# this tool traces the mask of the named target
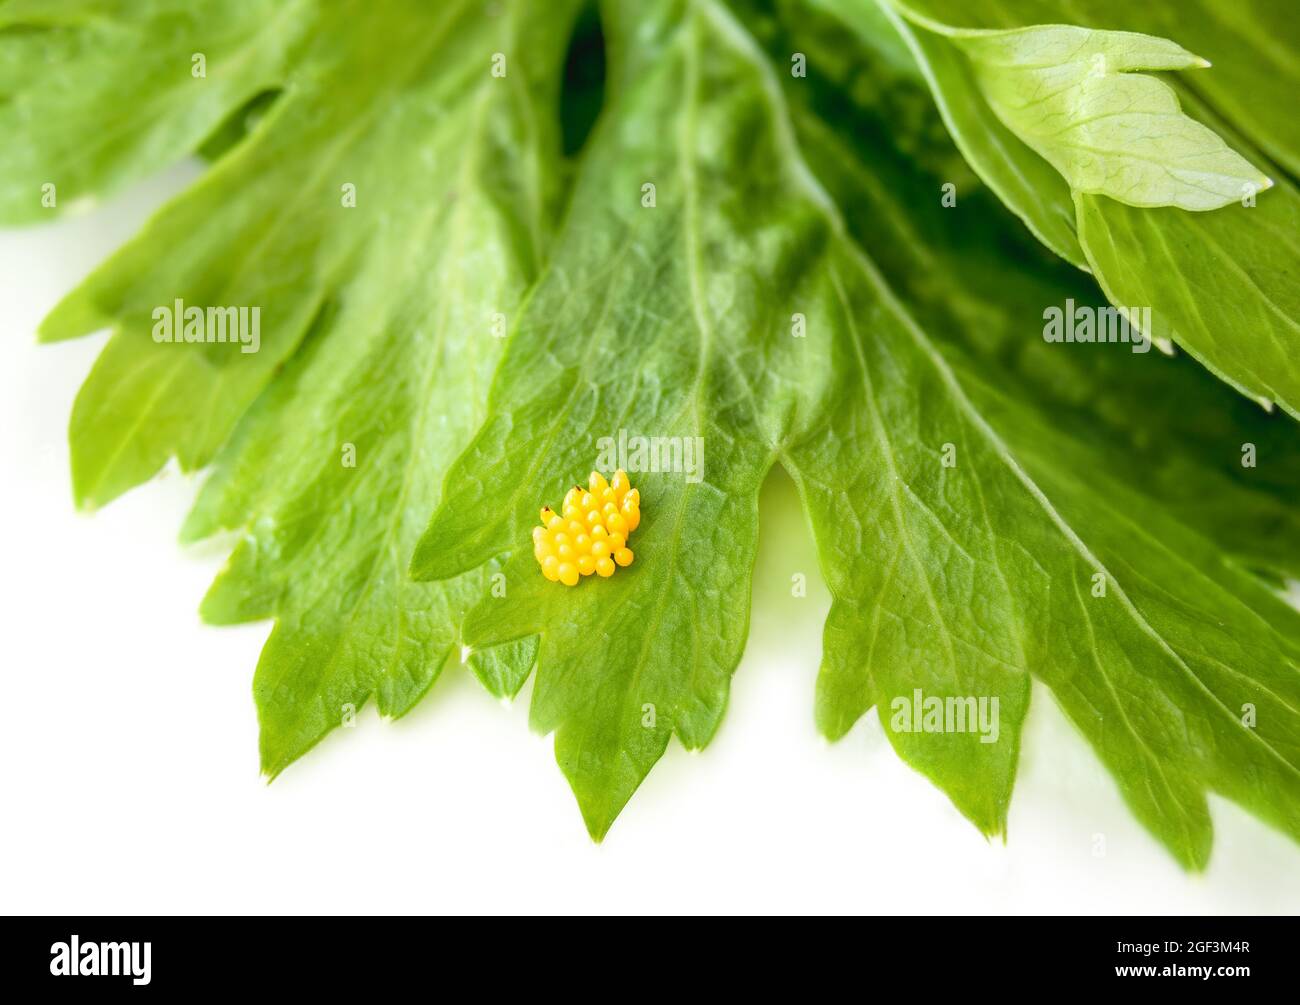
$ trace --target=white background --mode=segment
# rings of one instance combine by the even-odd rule
[[[1035,690],[1006,844],[987,842],[928,781],[897,760],[873,713],[835,746],[820,739],[812,723],[812,700],[827,593],[810,562],[806,532],[764,535],[756,577],[753,629],[723,728],[708,750],[692,756],[673,745],[600,847],[591,843],[546,739],[527,730],[527,690],[512,707],[491,700],[463,670],[446,673],[417,711],[398,723],[381,723],[369,708],[269,786],[259,776],[251,675],[269,624],[220,629],[202,626],[195,608],[224,557],[220,545],[182,550],[175,538],[196,483],[171,471],[93,516],[72,507],[65,432],[71,401],[105,336],[38,348],[33,333],[44,312],[199,169],[189,165],[61,224],[0,233],[3,351],[0,373],[0,609],[3,712],[0,722],[0,909],[6,913],[441,912],[848,912],[1251,913],[1300,911],[1300,849],[1233,805],[1213,799],[1217,843],[1208,873],[1188,877],[1134,821],[1105,772],[1042,688]],[[783,517],[796,505],[789,483],[777,482],[764,491],[764,527],[804,527]],[[789,596],[793,572],[809,575],[808,598]]]

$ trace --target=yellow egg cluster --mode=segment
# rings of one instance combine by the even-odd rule
[[[626,473],[620,468],[609,482],[597,471],[590,474],[587,491],[576,485],[566,494],[560,515],[548,507],[543,507],[540,514],[542,525],[533,530],[534,553],[545,578],[569,586],[576,585],[581,577],[594,573],[602,577],[611,577],[618,566],[628,567],[634,560],[633,552],[627,547],[627,539],[640,523],[639,492],[630,486]]]

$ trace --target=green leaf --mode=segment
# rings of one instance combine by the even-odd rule
[[[1300,567],[1300,514],[1291,502],[1300,496],[1300,467],[1286,460],[1294,456],[1294,430],[1288,423],[1264,418],[1253,404],[1206,377],[1190,358],[1102,351],[1089,344],[1049,344],[1037,333],[1026,339],[1026,305],[1102,302],[1095,283],[1049,257],[998,211],[996,195],[963,182],[956,213],[933,197],[954,168],[939,150],[927,147],[925,157],[918,159],[915,140],[898,132],[895,109],[903,83],[892,77],[887,95],[871,85],[870,53],[847,46],[839,22],[811,20],[797,6],[769,47],[776,61],[788,49],[803,50],[820,69],[835,55],[845,64],[847,77],[793,82],[786,88],[803,149],[843,213],[859,244],[866,247],[906,304],[926,328],[997,369],[996,381],[1010,399],[1032,402],[1053,425],[1089,442],[1108,470],[1157,499],[1249,566],[1283,577]],[[1237,447],[1247,441],[1278,462],[1244,469]],[[847,104],[841,95],[851,91],[858,99]],[[912,126],[928,133],[923,121]]]
[[[240,532],[232,557],[202,606],[210,623],[276,618],[255,677],[263,769],[274,776],[374,695],[383,715],[400,716],[422,697],[445,664],[460,659],[459,619],[487,585],[488,568],[442,585],[413,584],[404,572],[444,471],[483,415],[483,397],[513,312],[541,264],[559,197],[558,90],[574,4],[501,3],[493,15],[476,3],[427,4],[413,0],[374,7],[361,3],[305,5],[262,20],[254,36],[261,49],[287,49],[291,36],[311,39],[279,76],[256,76],[233,54],[210,48],[206,81],[190,78],[190,52],[208,45],[207,22],[173,13],[169,4],[136,4],[14,37],[28,64],[52,50],[82,51],[116,37],[150,39],[148,66],[96,58],[77,63],[83,85],[103,73],[106,92],[175,102],[176,122],[188,111],[211,123],[235,113],[249,92],[270,85],[280,93],[249,134],[224,153],[196,186],[161,211],[144,230],[58,306],[42,328],[46,338],[63,338],[108,325],[115,333],[78,398],[70,432],[77,499],[99,505],[150,476],[172,456],[188,471],[216,460],[184,533],[191,540],[228,528]],[[261,305],[260,351],[245,354],[239,345],[154,342],[152,311],[179,298],[191,305]],[[140,173],[201,142],[203,130],[141,116],[129,171]],[[120,182],[126,152],[77,164],[76,184],[98,192]],[[474,657],[474,669],[495,680],[509,662],[531,665],[532,646]],[[55,116],[37,144],[63,189],[63,126]],[[242,4],[209,4],[205,17],[244,16]],[[506,77],[491,72],[498,51],[506,56]]]
[[[1114,304],[1152,304],[1153,338],[1180,344],[1219,377],[1271,409],[1273,401],[1297,416],[1297,389],[1300,385],[1300,283],[1300,190],[1284,180],[1253,208],[1236,207],[1209,214],[1186,214],[1173,209],[1140,210],[1094,196],[1075,197],[1080,236],[1096,276]]]
[[[1210,64],[1168,40],[1134,33],[1102,31],[1067,25],[1048,25],[1002,31],[957,30],[928,22],[925,26],[949,37],[970,61],[983,96],[1000,121],[1060,172],[1075,192],[1105,195],[1132,206],[1172,206],[1199,211],[1216,209],[1271,186],[1272,182],[1233,151],[1211,130],[1183,114],[1174,91],[1158,79],[1131,71],[1203,68]]]
[[[1185,523],[1158,496],[1159,477],[1128,483],[1139,461],[1114,448],[1136,430],[1074,429],[1048,394],[1017,396],[1031,378],[999,361],[972,326],[965,344],[939,323],[943,287],[965,289],[960,310],[986,308],[1020,341],[1041,338],[1041,315],[955,274],[919,278],[900,296],[836,207],[864,184],[885,195],[881,217],[909,215],[871,163],[849,163],[833,199],[824,184],[833,171],[803,152],[809,137],[754,39],[728,9],[708,0],[606,5],[615,61],[609,105],[590,146],[551,265],[530,297],[492,388],[487,421],[452,470],[412,568],[422,578],[457,576],[508,549],[506,597],[483,599],[465,624],[467,642],[485,647],[541,634],[532,720],[556,736],[556,752],[594,836],[600,838],[675,733],[689,749],[706,743],[718,726],[746,632],[760,483],[778,461],[799,485],[832,597],[816,705],[822,730],[837,738],[874,704],[898,752],[936,781],[984,832],[1002,832],[1032,680],[1043,682],[1108,764],[1135,813],[1189,867],[1204,864],[1211,843],[1206,789],[1234,798],[1294,835],[1300,834],[1300,752],[1295,743],[1300,686],[1300,616],[1205,533],[1213,517]],[[537,511],[598,462],[602,438],[629,435],[702,438],[704,471],[635,472],[645,518],[632,540],[637,562],[614,577],[567,589],[542,579],[528,547]],[[1228,467],[1251,423],[1211,391],[1221,461],[1182,470],[1200,489],[1250,500],[1242,551],[1262,551],[1266,526],[1288,518],[1286,502]],[[998,700],[1001,726],[995,743],[968,732],[909,732],[893,724],[894,704],[924,695]],[[1202,378],[1151,358],[1144,364],[1167,395]],[[1260,709],[1257,727],[1244,727],[1239,708],[1248,701]],[[804,315],[806,337],[792,334],[792,315]],[[644,184],[655,184],[656,205],[642,205]],[[1294,447],[1278,463],[1294,471]]]
[[[239,543],[202,607],[208,621],[277,620],[255,676],[264,770],[274,775],[372,696],[386,715],[408,711],[447,664],[466,658],[490,692],[513,697],[536,665],[532,723],[549,732],[592,834],[601,838],[673,737],[698,750],[716,733],[747,634],[761,483],[777,463],[797,482],[832,596],[815,711],[823,733],[839,738],[874,705],[893,745],[985,833],[1004,833],[1024,716],[1036,680],[1090,741],[1137,815],[1184,865],[1203,866],[1212,840],[1206,794],[1214,790],[1300,837],[1300,615],[1278,596],[1277,580],[1300,573],[1300,457],[1291,423],[1267,416],[1192,365],[1116,345],[1045,343],[1043,309],[1102,300],[1094,283],[1023,236],[946,143],[920,83],[936,89],[965,156],[1055,250],[1092,266],[1113,297],[1121,280],[1161,298],[1187,276],[1224,299],[1207,324],[1285,325],[1290,251],[1279,244],[1268,263],[1194,273],[1197,229],[1150,258],[1138,229],[1164,219],[1221,221],[1225,246],[1243,229],[1229,211],[1142,210],[1071,188],[984,104],[953,92],[980,72],[967,51],[882,9],[852,20],[868,47],[792,3],[776,17],[718,0],[608,0],[609,96],[594,133],[583,141],[593,88],[580,74],[581,108],[557,109],[574,4],[342,3],[10,2],[0,6],[0,116],[25,140],[0,152],[0,212],[23,221],[113,189],[197,148],[215,161],[208,173],[54,311],[45,338],[115,331],[77,403],[72,426],[75,492],[85,505],[103,504],[176,458],[185,471],[213,464],[184,536],[233,531]],[[570,590],[544,580],[529,551],[537,509],[599,463],[603,436],[699,438],[702,465],[633,472],[644,501],[633,566]],[[154,341],[153,310],[176,301],[265,307],[259,348]],[[898,717],[918,693],[997,711],[996,725],[938,733],[907,728]],[[1226,374],[1232,359],[1287,400],[1286,339],[1264,356],[1179,330]],[[1183,94],[1188,112],[1244,151],[1271,114],[1244,117],[1240,140],[1214,107]],[[1200,318],[1205,305],[1185,284],[1174,306]],[[584,149],[572,193],[561,149]],[[1290,203],[1283,183],[1251,214]],[[809,55],[809,78],[789,74],[793,51]],[[939,204],[940,183],[959,182],[957,206]]]
[[[1106,195],[1132,206],[1173,206],[1196,211],[1210,210],[1239,201],[1245,193],[1267,189],[1273,182],[1231,150],[1214,132],[1183,114],[1173,89],[1155,78],[1129,72],[1136,70],[1175,70],[1209,66],[1172,42],[1148,36],[1064,26],[1054,26],[958,37],[984,85],[985,96],[1002,121],[1059,170],[1076,192]]]
[[[905,39],[932,89],[936,103],[959,148],[975,170],[1043,243],[1075,266],[1087,269],[1086,257],[1079,244],[1069,185],[1059,173],[1000,122],[980,93],[968,61],[944,37],[913,29],[887,5],[873,8],[886,14],[894,31]],[[823,4],[861,33],[864,29],[861,12],[873,6],[857,0],[822,0]]]
[[[1167,84],[1137,74],[1109,70],[1138,64],[1175,65],[1182,59],[1178,46],[1149,38],[1141,46],[1156,48],[1145,55],[1108,52],[1123,34],[1061,26],[1035,27],[1033,18],[1072,15],[1075,7],[1048,0],[984,0],[968,7],[943,0],[926,0],[898,6],[904,18],[886,9],[920,63],[948,127],[973,168],[1049,247],[1080,267],[1086,263],[1116,306],[1150,310],[1150,335],[1166,350],[1177,342],[1220,377],[1269,408],[1275,402],[1300,417],[1300,291],[1294,280],[1300,262],[1294,237],[1300,192],[1280,173],[1272,190],[1245,199],[1239,184],[1250,182],[1229,170],[1210,185],[1222,199],[1243,200],[1210,212],[1189,213],[1176,207],[1138,208],[1160,201],[1135,197],[1129,187],[1146,174],[1121,153],[1130,140],[1142,157],[1151,155],[1139,132],[1126,135],[1130,120],[1105,113],[1131,107],[1146,115],[1159,109],[1173,136],[1200,136],[1194,162],[1224,137],[1258,163],[1263,159],[1214,109],[1183,87],[1176,99]],[[1095,90],[1103,120],[1119,127],[1097,161],[1074,163],[1068,151],[1051,147],[1063,137],[1076,137]],[[1062,67],[1056,55],[1044,60],[1007,42],[1036,38],[1066,40],[1065,49],[1081,58]],[[1197,4],[1180,12],[1179,24],[1197,25],[1190,33],[1204,39],[1208,20]],[[1104,55],[1106,74],[1087,78],[1083,66],[1096,54]],[[1062,171],[1063,184],[1043,183],[1044,157]],[[1099,1],[1083,5],[1095,20],[1107,17],[1114,6]],[[851,0],[826,0],[852,27]],[[1074,219],[1074,245],[1058,223],[1065,213]],[[1232,79],[1253,82],[1262,71],[1257,67],[1248,74],[1238,69]],[[1245,116],[1242,125],[1258,133],[1260,116]],[[1238,49],[1229,49],[1234,65],[1247,57]],[[1024,95],[1045,99],[1017,107]],[[1098,179],[1116,182],[1107,194]],[[1219,164],[1226,146],[1211,158]]]
[[[284,87],[292,58],[307,40],[309,0],[252,0],[196,3],[180,0],[7,0],[0,8],[0,135],[28,137],[29,143],[5,143],[0,191],[0,217],[10,222],[32,222],[68,208],[87,204],[191,152],[234,111],[261,93]],[[43,205],[43,185],[55,185],[56,205]],[[204,76],[195,76],[200,55]]]
[[[1133,32],[1174,40],[1211,63],[1213,71],[1182,78],[1182,92],[1191,87],[1217,106],[1249,143],[1285,169],[1293,179],[1300,174],[1300,121],[1290,111],[1300,71],[1296,55],[1297,22],[1289,5],[1271,0],[1180,0],[1176,3],[1134,3],[1127,0],[905,0],[908,9],[931,21],[967,29],[1012,29],[1030,25],[1065,24]]]

